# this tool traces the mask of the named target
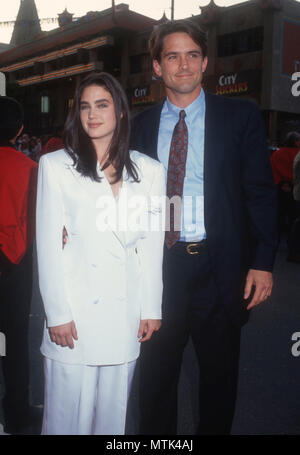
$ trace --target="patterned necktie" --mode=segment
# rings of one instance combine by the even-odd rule
[[[170,248],[180,239],[181,225],[181,202],[185,175],[187,151],[188,147],[188,132],[185,120],[186,114],[184,110],[179,111],[179,120],[174,129],[171,142],[169,157],[167,179],[167,196],[169,200],[173,197],[174,204],[167,204],[170,209],[169,217],[170,221],[169,230],[166,230],[165,237],[165,243],[168,248]],[[168,218],[168,209],[165,214]]]

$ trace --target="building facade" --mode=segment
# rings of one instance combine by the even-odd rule
[[[34,0],[22,0],[17,23],[20,29],[12,36],[23,42],[0,54],[0,70],[7,76],[7,93],[18,98],[25,107],[27,129],[36,134],[46,132],[63,125],[78,82],[89,72],[102,70],[109,72],[119,79],[127,93],[133,113],[150,105],[164,97],[163,84],[153,77],[152,64],[148,50],[148,38],[155,24],[168,20],[164,17],[157,21],[131,11],[125,3],[100,12],[90,12],[75,21],[66,10],[59,16],[59,27],[49,32],[43,32],[36,26],[37,18]],[[297,82],[297,72],[300,80],[300,3],[295,0],[252,0],[229,7],[219,7],[212,1],[206,6],[201,8],[200,14],[191,18],[207,30],[209,43],[208,56],[209,62],[204,81],[205,88],[218,95],[244,98],[256,102],[262,111],[270,140],[281,144],[287,132],[293,130],[300,131],[300,90],[291,90]],[[31,40],[23,41],[20,27],[27,26],[31,8],[33,19]],[[21,8],[26,12],[26,21],[22,19]],[[28,31],[24,30],[24,36],[28,37]]]
[[[99,12],[90,12],[77,20],[73,20],[72,15],[66,10],[58,16],[59,27],[49,32],[42,32],[36,26],[36,35],[22,44],[15,44],[13,48],[0,54],[0,69],[6,76],[8,94],[15,97],[23,104],[25,111],[25,129],[34,134],[41,134],[48,133],[63,126],[68,110],[71,105],[76,88],[80,80],[87,74],[94,71],[105,71],[111,73],[119,80],[131,99],[131,94],[139,92],[144,73],[151,74],[151,59],[143,56],[147,54],[147,38],[141,38],[139,46],[139,54],[138,63],[135,55],[129,55],[131,43],[135,41],[137,34],[143,34],[147,29],[148,35],[157,21],[131,11],[126,4],[121,4],[115,7]],[[13,34],[14,41],[22,36],[21,26],[28,35],[28,27],[39,21],[35,18],[31,24],[21,18],[20,11],[16,23],[19,27],[18,34]],[[136,86],[132,86],[131,69],[134,75],[138,66],[140,74],[140,80],[132,79]],[[30,5],[23,0],[20,9]],[[35,6],[33,0],[29,0],[31,5]],[[28,19],[28,7],[26,13]]]
[[[281,144],[287,132],[293,130],[300,131],[300,97],[296,95],[292,88],[295,83],[292,78],[293,73],[300,72],[300,3],[294,0],[251,0],[247,2],[224,8],[219,8],[212,2],[206,7],[202,9],[202,21],[207,24],[209,36],[209,63],[206,75],[206,86],[209,91],[222,95],[235,96],[252,100],[258,103],[263,114],[270,140]]]

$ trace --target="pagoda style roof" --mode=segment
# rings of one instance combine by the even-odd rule
[[[67,46],[71,43],[102,34],[106,34],[110,31],[126,30],[134,32],[139,31],[144,31],[153,27],[158,21],[130,10],[127,4],[120,4],[115,7],[115,11],[111,8],[107,9],[103,11],[90,13],[62,27],[54,29],[32,42],[20,45],[0,54],[0,66],[7,65],[13,62],[24,60],[29,57],[43,54],[53,49],[61,49]]]
[[[58,14],[58,18],[59,26],[64,26],[70,23],[72,23],[73,19],[73,14],[67,11],[66,7],[65,10],[60,14]]]
[[[161,19],[158,20],[158,24],[163,24],[169,22],[169,20],[166,15],[165,11],[164,10],[163,17],[162,15]]]
[[[14,28],[11,39],[10,44],[18,46],[18,45],[29,42],[33,40],[41,33],[41,29],[38,15],[36,6],[34,0],[21,0],[19,9]]]
[[[3,52],[7,50],[12,48],[13,46],[9,44],[5,43],[0,43],[0,52]]]

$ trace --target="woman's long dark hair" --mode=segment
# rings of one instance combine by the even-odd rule
[[[111,94],[114,104],[116,119],[116,127],[109,148],[108,157],[102,168],[103,170],[112,164],[116,171],[114,183],[121,179],[124,165],[129,176],[135,181],[139,181],[136,168],[129,155],[130,120],[129,109],[126,95],[121,86],[115,78],[108,73],[102,72],[100,73],[93,73],[82,80],[76,92],[73,105],[69,113],[67,118],[63,135],[63,142],[66,150],[73,160],[76,170],[84,176],[89,177],[96,182],[101,180],[97,172],[97,157],[95,148],[91,139],[82,127],[80,116],[80,102],[83,91],[87,86],[96,85],[102,87]]]

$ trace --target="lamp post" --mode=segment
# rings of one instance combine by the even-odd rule
[[[116,16],[115,18],[116,14],[115,5],[115,0],[112,0],[112,17],[114,24],[116,21]]]

